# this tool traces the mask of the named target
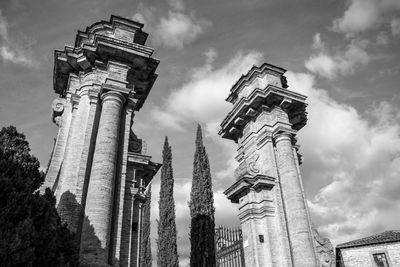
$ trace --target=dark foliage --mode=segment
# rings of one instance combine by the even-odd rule
[[[190,201],[189,203],[191,218],[190,239],[191,243],[190,266],[195,267],[204,267],[202,266],[212,267],[216,265],[215,256],[214,232],[215,227],[214,214],[215,210],[213,204],[212,181],[208,157],[205,148],[203,144],[201,127],[198,125],[196,140],[196,147],[194,157],[193,176]]]
[[[175,267],[179,266],[176,238],[177,235],[175,219],[175,205],[173,195],[173,190],[174,184],[172,164],[172,155],[171,148],[168,142],[168,138],[166,136],[163,151],[163,163],[161,173],[161,182],[160,189],[159,210],[158,232],[157,249],[158,247],[157,256],[157,265],[161,267]]]
[[[70,233],[66,226],[62,225],[55,207],[55,198],[50,189],[46,189],[44,195],[39,194],[38,190],[44,180],[44,173],[39,170],[39,161],[31,155],[29,145],[23,134],[17,132],[15,127],[11,126],[0,130],[0,266],[67,266],[78,266],[78,251],[74,235]]]
[[[151,228],[150,226],[151,222],[150,218],[151,212],[151,185],[149,185],[149,188],[146,193],[146,201],[143,208],[143,221],[142,242],[142,253],[141,266],[144,267],[151,267],[152,265],[151,241],[150,236]]]

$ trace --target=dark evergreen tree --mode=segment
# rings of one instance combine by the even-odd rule
[[[0,132],[0,266],[64,266],[68,264],[72,266],[78,266],[78,248],[74,235],[69,232],[66,225],[62,225],[55,206],[55,199],[50,189],[46,189],[44,195],[39,194],[38,190],[44,180],[44,173],[39,170],[39,161],[31,155],[29,145],[23,134],[17,132],[15,127],[11,126],[6,128],[2,128]]]
[[[215,231],[214,210],[213,202],[212,181],[209,162],[206,150],[203,144],[201,127],[198,124],[196,139],[196,145],[194,157],[193,176],[190,200],[189,204],[191,217],[190,236],[191,245],[190,264],[191,267],[211,267],[216,266],[214,237]]]
[[[151,267],[152,265],[151,243],[150,235],[151,229],[150,225],[151,223],[151,216],[150,218],[151,212],[151,183],[146,193],[146,201],[143,208],[143,223],[142,240],[142,244],[141,267]]]
[[[160,189],[159,210],[158,233],[157,246],[158,244],[157,259],[157,265],[161,267],[179,267],[176,238],[177,235],[175,219],[175,206],[173,194],[174,181],[173,176],[171,147],[168,142],[168,138],[166,136],[163,151],[163,163],[161,173],[161,182]]]

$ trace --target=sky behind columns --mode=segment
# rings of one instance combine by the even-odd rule
[[[167,134],[172,146],[180,259],[182,267],[187,265],[189,253],[189,210],[187,204],[190,188],[196,124],[203,125],[204,140],[209,155],[214,182],[216,223],[234,226],[238,223],[236,206],[229,203],[222,193],[233,181],[235,143],[217,136],[219,124],[232,106],[224,100],[234,82],[252,66],[267,62],[287,69],[289,89],[308,96],[308,124],[297,134],[304,160],[301,169],[308,201],[314,222],[322,233],[330,238],[336,244],[385,230],[398,229],[399,222],[400,174],[400,62],[400,0],[326,0],[322,1],[302,0],[263,1],[259,0],[182,1],[68,0],[44,0],[39,2],[24,0],[0,0],[0,126],[14,125],[27,136],[33,152],[39,159],[44,168],[47,164],[58,128],[51,122],[51,101],[57,97],[52,90],[54,51],[74,42],[76,32],[100,20],[109,20],[111,13],[145,22],[145,30],[150,34],[147,45],[155,48],[155,57],[160,59],[159,76],[143,108],[136,116],[133,128],[139,137],[147,140],[147,153],[160,163],[163,138]],[[154,179],[152,216],[153,242],[155,238],[159,181],[158,174]],[[154,258],[157,251],[153,245]]]

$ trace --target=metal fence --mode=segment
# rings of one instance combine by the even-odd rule
[[[242,233],[240,228],[231,228],[220,226],[216,228],[215,240],[216,246],[216,258],[218,267],[243,267],[245,266],[243,246],[243,242]]]

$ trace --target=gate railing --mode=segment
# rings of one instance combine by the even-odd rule
[[[217,266],[220,267],[243,267],[245,266],[243,246],[243,242],[242,233],[240,228],[231,228],[220,226],[215,229],[216,256]]]

